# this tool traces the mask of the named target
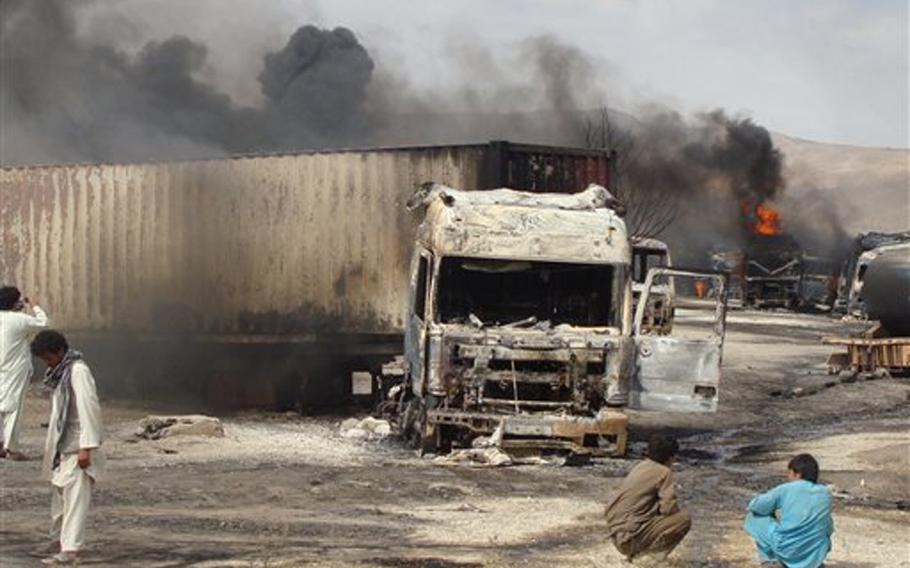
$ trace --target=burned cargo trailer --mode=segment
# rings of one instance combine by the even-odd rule
[[[350,371],[378,368],[383,360],[400,349],[407,303],[408,264],[417,225],[403,207],[416,185],[431,180],[475,190],[509,186],[535,192],[567,192],[590,183],[609,184],[609,156],[600,151],[495,142],[454,146],[358,149],[164,163],[59,165],[0,169],[0,283],[14,283],[47,306],[55,322],[90,354],[106,392],[133,396],[198,395],[222,406],[270,406],[290,404],[299,397],[307,404],[335,403],[350,396]]]
[[[403,432],[428,449],[468,443],[479,435],[494,435],[502,448],[555,448],[620,455],[625,450],[626,416],[610,406],[663,410],[712,411],[716,409],[723,335],[725,276],[653,267],[642,284],[640,300],[633,319],[632,301],[631,244],[610,192],[596,184],[575,195],[534,194],[506,189],[467,193],[436,184],[424,187],[410,203],[425,212],[413,250],[404,358],[386,368],[385,384],[395,403]],[[719,293],[712,314],[714,324],[707,337],[689,338],[659,334],[642,323],[651,290],[666,289],[666,279],[701,278],[711,279]]]

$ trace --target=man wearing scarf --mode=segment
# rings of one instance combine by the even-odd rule
[[[54,490],[52,497],[52,534],[59,534],[60,552],[44,560],[45,565],[65,565],[77,563],[80,549],[84,546],[85,527],[93,484],[104,475],[104,456],[101,449],[103,427],[100,407],[93,375],[79,352],[70,349],[64,336],[57,331],[45,330],[37,334],[31,345],[32,354],[44,361],[48,366],[44,381],[46,386],[53,389],[51,413],[49,421],[42,472],[51,482]]]

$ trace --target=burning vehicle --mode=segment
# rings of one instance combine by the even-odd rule
[[[799,287],[802,270],[802,249],[796,239],[783,232],[780,223],[780,214],[768,204],[759,203],[754,208],[754,220],[743,254],[741,273],[742,295],[745,305],[756,307],[781,307],[796,308],[799,303]]]
[[[768,204],[759,204],[754,207],[743,206],[747,229],[745,245],[739,250],[713,252],[710,262],[715,269],[731,272],[733,295],[745,306],[756,308],[785,308],[795,310],[831,310],[837,298],[838,264],[834,259],[809,254],[795,238],[782,229],[780,214]]]
[[[783,234],[768,235],[761,234],[751,237],[744,250],[744,262],[742,279],[743,289],[743,297],[745,304],[758,308],[769,307],[783,307],[795,309],[799,304],[799,288],[802,271],[802,249],[792,236]]]
[[[577,194],[535,194],[506,189],[466,192],[431,183],[422,187],[408,205],[425,210],[413,253],[404,357],[384,369],[384,388],[389,394],[402,433],[430,452],[470,443],[479,436],[491,436],[506,450],[538,448],[618,455],[625,452],[627,417],[614,407],[686,411],[715,411],[717,406],[725,311],[725,275],[656,267],[649,270],[633,317],[632,248],[623,220],[615,210],[615,201],[605,188],[594,185]],[[696,338],[657,334],[643,322],[652,291],[677,278],[708,278],[720,292],[715,302],[708,336]]]

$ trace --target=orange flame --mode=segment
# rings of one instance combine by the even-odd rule
[[[760,204],[756,205],[755,212],[757,222],[754,226],[754,231],[758,234],[768,236],[774,236],[782,233],[780,226],[780,214],[773,208],[765,204]]]

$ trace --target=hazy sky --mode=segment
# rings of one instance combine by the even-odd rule
[[[774,131],[820,141],[879,146],[908,147],[908,60],[909,0],[735,0],[548,0],[323,0],[120,0],[117,6],[125,21],[107,18],[98,24],[130,41],[177,32],[205,42],[210,46],[211,77],[246,103],[255,98],[258,87],[241,68],[259,68],[264,52],[282,46],[293,29],[307,22],[328,27],[342,25],[353,29],[382,66],[406,74],[411,84],[429,92],[457,83],[464,65],[478,65],[514,50],[528,37],[548,34],[577,47],[597,62],[598,79],[612,106],[632,110],[643,102],[658,101],[686,112],[716,107],[748,115]]]

